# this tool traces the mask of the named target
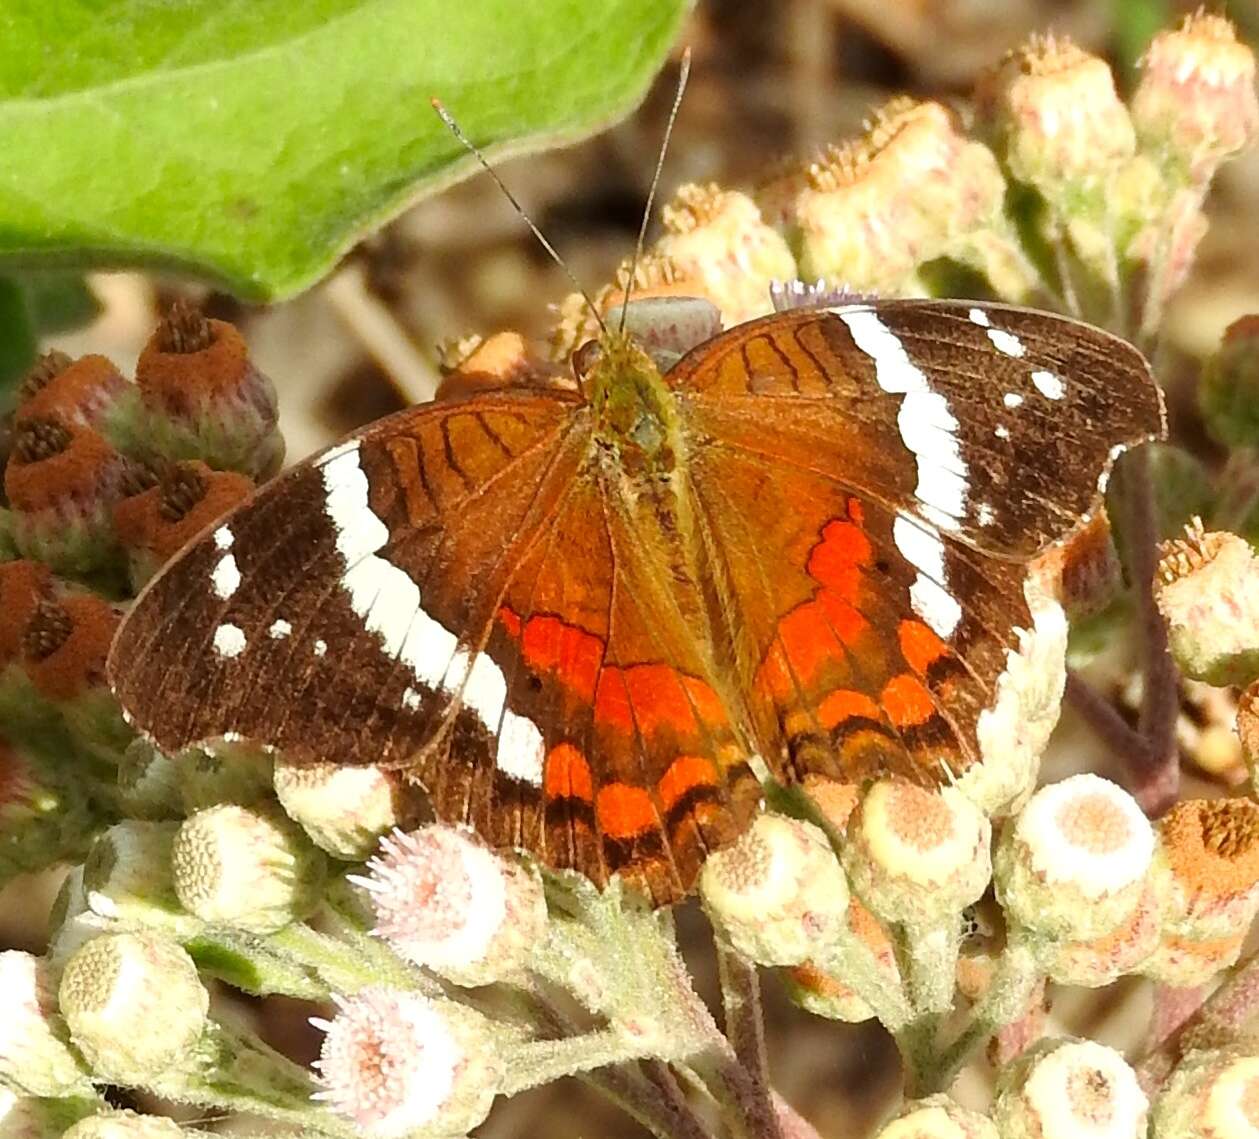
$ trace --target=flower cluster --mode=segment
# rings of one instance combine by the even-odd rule
[[[1141,481],[1178,468],[1174,460],[1116,480],[1117,551],[1099,522],[1034,568],[1025,587],[1027,626],[1015,630],[976,731],[974,762],[935,787],[888,776],[767,788],[767,807],[739,838],[706,858],[697,891],[716,938],[723,1025],[697,994],[667,913],[654,912],[617,878],[604,890],[430,818],[422,791],[393,768],[304,762],[230,736],[169,756],[130,731],[105,684],[104,657],[129,599],[184,545],[278,470],[283,454],[273,392],[235,329],[178,303],[159,325],[129,380],[105,358],[47,352],[24,380],[12,418],[0,541],[0,878],[68,860],[45,954],[0,953],[0,1136],[179,1135],[172,1120],[118,1109],[100,1091],[108,1083],[211,1112],[244,1112],[290,1134],[391,1138],[462,1135],[485,1120],[496,1098],[577,1073],[659,1136],[763,1135],[811,1133],[768,1083],[756,969],[774,969],[798,1008],[828,1019],[881,1022],[905,1062],[907,1099],[889,1112],[878,1139],[1216,1139],[1259,1132],[1259,1053],[1239,1026],[1253,961],[1230,982],[1259,902],[1259,563],[1250,543],[1259,536],[1259,318],[1232,326],[1199,385],[1202,421],[1229,458],[1204,522],[1177,517],[1156,536],[1140,527]],[[753,191],[686,185],[663,211],[663,236],[596,295],[665,366],[724,327],[782,307],[859,294],[992,296],[1080,315],[1150,346],[1206,226],[1203,204],[1216,169],[1259,135],[1253,56],[1222,17],[1199,14],[1155,38],[1127,103],[1104,62],[1062,38],[1036,38],[991,69],[965,117],[938,103],[896,99],[876,112],[863,135],[767,175]],[[1237,711],[1237,730],[1216,714],[1217,787],[1150,820],[1141,777],[1131,789],[1089,773],[1044,782],[1040,765],[1067,688],[1068,616],[1088,610],[1090,635],[1138,686],[1135,730],[1114,705],[1093,714],[1130,751],[1128,775],[1165,767],[1177,739],[1147,729],[1158,670],[1131,667],[1142,624],[1207,705]],[[1217,996],[1138,1056],[1046,1031],[1047,984],[1100,988],[1125,977],[1147,978],[1165,1003],[1225,975]],[[546,360],[513,332],[457,345],[441,395],[479,391],[523,376],[571,388],[599,322],[581,297],[562,302]],[[310,1069],[285,1058],[211,997],[216,985],[318,1003],[319,1060]],[[985,1046],[1001,1064],[989,1106],[980,1112],[947,1096],[955,1077]],[[1071,663],[1117,667],[1084,646],[1077,621]]]

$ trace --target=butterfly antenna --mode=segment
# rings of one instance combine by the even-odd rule
[[[565,261],[531,218],[476,145],[471,141],[438,98],[431,98],[431,105],[442,121],[454,136],[477,160],[511,204],[541,246],[562,270],[578,293],[582,296],[594,319],[604,334],[608,334],[608,329],[595,303],[577,279]]]
[[[656,195],[671,137],[689,75],[691,55],[691,50],[688,46],[682,54],[678,81],[672,106],[667,121],[641,222],[625,288],[625,294],[621,309],[618,333],[624,333],[630,296],[637,267],[641,257]]]

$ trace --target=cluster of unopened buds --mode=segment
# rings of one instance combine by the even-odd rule
[[[294,1135],[461,1136],[484,1120],[496,1098],[575,1074],[663,1139],[814,1135],[768,1083],[757,968],[773,970],[801,1010],[846,1022],[877,1019],[897,1042],[906,1070],[906,1099],[877,1132],[879,1139],[1225,1139],[1259,1134],[1259,1049],[1241,1028],[1259,987],[1253,961],[1236,967],[1259,902],[1259,564],[1250,543],[1259,529],[1259,317],[1237,322],[1203,375],[1202,416],[1229,456],[1211,529],[1196,521],[1162,546],[1153,598],[1185,681],[1221,690],[1231,763],[1215,765],[1227,796],[1182,800],[1151,822],[1139,798],[1091,773],[1041,785],[1039,763],[1062,698],[1067,630],[1050,597],[983,729],[986,771],[936,791],[889,779],[769,794],[770,805],[738,841],[707,859],[698,898],[715,931],[724,1009],[718,1019],[697,995],[667,912],[654,912],[615,882],[604,891],[429,820],[421,791],[383,768],[301,765],[229,738],[172,757],[133,736],[104,684],[104,657],[127,600],[185,543],[277,470],[283,455],[273,392],[233,328],[180,306],[165,317],[128,380],[104,358],[45,354],[25,381],[10,423],[0,554],[0,878],[69,861],[44,954],[0,952],[0,1137],[175,1135],[196,1130],[118,1106],[106,1087],[132,1089],[209,1114],[239,1113]],[[861,138],[772,176],[755,193],[685,186],[664,211],[664,234],[638,263],[634,293],[706,296],[729,325],[815,295],[815,287],[775,284],[822,277],[855,292],[906,295],[972,291],[1085,316],[1150,346],[1206,226],[1201,208],[1216,168],[1259,135],[1253,56],[1222,17],[1199,15],[1153,40],[1132,100],[1121,102],[1106,64],[1063,40],[1037,40],[1009,57],[980,85],[970,131],[940,104],[894,100]],[[1049,1029],[1047,984],[1101,988],[1123,977],[1147,977],[1159,995],[1148,1044],[1130,1055]],[[318,1003],[322,1051],[312,1070],[282,1055],[212,997],[224,987]],[[451,352],[451,384],[509,377],[529,353],[519,336],[505,334]],[[985,1049],[999,1072],[990,1102],[965,1106],[947,1095],[959,1072]],[[562,361],[594,331],[576,299],[561,306],[551,357]],[[1122,619],[1103,608],[1106,646],[1131,641]],[[626,272],[597,299],[615,307],[631,283]],[[1046,586],[1070,607],[1080,600],[1046,568]]]

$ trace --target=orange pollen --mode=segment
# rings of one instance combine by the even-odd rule
[[[645,789],[621,783],[613,783],[600,789],[596,801],[596,815],[599,827],[604,836],[613,839],[633,839],[656,827],[657,816],[649,794]]]
[[[1212,801],[1190,800],[1179,803],[1168,812],[1159,823],[1164,849],[1174,874],[1189,888],[1210,897],[1225,898],[1253,891],[1259,873],[1259,805],[1248,799],[1233,798]]]

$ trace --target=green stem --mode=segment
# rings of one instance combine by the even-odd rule
[[[947,1089],[964,1065],[997,1031],[1021,1017],[1024,1013],[1043,975],[1030,948],[1019,943],[1011,943],[1003,954],[988,989],[972,1010],[967,1022],[952,1043],[940,1053],[925,1085],[931,1090]]]

